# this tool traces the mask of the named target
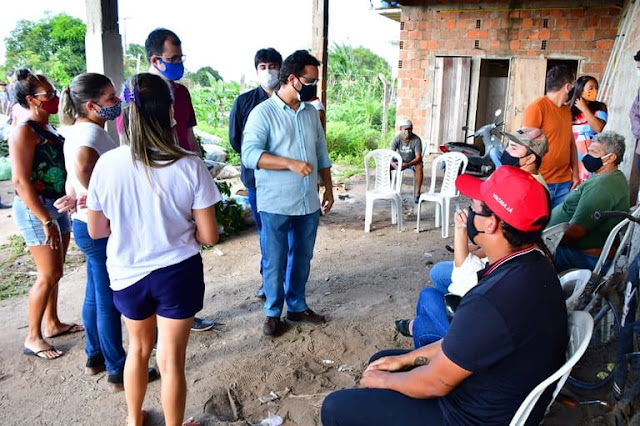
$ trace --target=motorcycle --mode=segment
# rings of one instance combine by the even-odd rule
[[[494,122],[485,125],[468,136],[468,138],[481,138],[484,145],[484,155],[481,155],[481,149],[475,145],[464,142],[446,142],[440,145],[440,149],[443,153],[450,152],[460,152],[469,158],[468,164],[466,169],[466,173],[485,177],[490,175],[500,164],[499,159],[504,149],[499,138],[495,135],[495,131],[505,123],[497,119],[502,113],[502,109],[497,109],[494,114],[495,118]],[[462,130],[470,130],[465,125]]]

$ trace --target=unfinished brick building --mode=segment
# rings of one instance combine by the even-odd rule
[[[533,100],[544,94],[545,74],[551,66],[562,63],[570,66],[578,76],[587,74],[595,77],[606,86],[607,74],[605,70],[619,30],[625,1],[498,0],[492,1],[403,0],[396,8],[379,9],[378,13],[400,22],[400,51],[398,68],[397,119],[411,118],[416,131],[428,145],[428,152],[436,152],[440,143],[446,140],[464,140],[466,132],[461,128],[466,125],[473,129],[493,120],[494,110],[503,109],[507,130],[518,128],[524,108]]]

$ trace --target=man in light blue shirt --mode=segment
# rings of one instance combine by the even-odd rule
[[[321,206],[327,214],[334,202],[330,169],[331,165],[328,154],[323,130],[316,109],[306,102],[315,97],[318,78],[318,60],[306,51],[300,49],[285,59],[280,70],[279,78],[281,86],[274,96],[255,107],[250,114],[243,133],[242,160],[244,166],[255,170],[257,205],[263,228],[260,234],[263,271],[263,282],[266,299],[264,309],[266,316],[262,331],[266,335],[278,335],[283,329],[280,319],[285,300],[287,304],[286,320],[319,323],[326,321],[324,317],[311,310],[306,303],[306,288],[319,220],[321,204],[317,193],[318,175],[326,187]]]

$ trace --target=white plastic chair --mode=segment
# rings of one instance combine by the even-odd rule
[[[542,235],[542,239],[550,253],[554,254],[557,247],[562,239],[564,233],[570,226],[570,222],[563,222],[550,227],[543,230]]]
[[[596,265],[593,270],[594,273],[609,277],[611,274],[625,270],[628,266],[629,259],[633,259],[635,255],[634,250],[627,250],[631,245],[633,233],[636,227],[630,220],[624,219],[611,230],[603,246],[601,254]],[[601,271],[608,259],[608,254],[614,245],[617,245],[617,248],[612,259],[611,265],[607,271]],[[640,207],[630,212],[635,217],[640,217]]]
[[[568,313],[569,333],[569,340],[567,348],[567,360],[558,370],[542,382],[532,390],[522,403],[510,422],[510,426],[524,426],[528,417],[538,401],[543,392],[550,386],[555,383],[555,388],[550,402],[547,408],[547,412],[563,386],[573,367],[579,360],[586,350],[590,341],[593,330],[593,319],[589,313],[582,311],[572,311]]]
[[[465,171],[468,163],[468,159],[464,154],[457,152],[448,152],[435,158],[432,164],[431,182],[429,191],[420,195],[418,204],[417,217],[416,232],[420,232],[420,220],[421,206],[423,201],[436,202],[435,217],[435,227],[440,226],[440,220],[442,216],[442,237],[447,239],[449,232],[449,220],[450,202],[454,199],[459,210],[459,192],[455,186],[456,178]],[[445,173],[439,190],[436,190],[436,182],[437,172],[442,162],[445,162]]]
[[[374,200],[383,199],[391,200],[391,216],[392,224],[397,224],[398,232],[402,232],[402,199],[400,193],[400,189],[402,177],[402,172],[392,174],[390,169],[391,161],[397,162],[399,171],[402,166],[402,159],[399,153],[388,149],[378,149],[370,152],[364,157],[365,167],[366,190],[365,197],[366,206],[365,215],[365,232],[370,232],[372,220]],[[372,187],[370,177],[371,173],[369,163],[372,158],[375,162],[375,177]]]
[[[564,274],[559,279],[566,298],[565,301],[568,311],[574,310],[576,302],[584,290],[592,274],[591,270],[585,269],[578,269],[574,270],[571,270]]]

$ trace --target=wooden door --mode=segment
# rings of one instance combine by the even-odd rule
[[[465,137],[462,127],[466,125],[468,109],[471,61],[471,57],[436,57],[436,63],[434,79],[434,102],[432,106],[431,127],[431,134],[429,148],[430,153],[439,151],[438,146],[442,143],[448,141],[463,141]]]
[[[511,81],[510,94],[505,117],[505,130],[510,131],[515,131],[521,127],[525,109],[531,102],[544,95],[546,72],[546,58],[538,58],[518,57],[512,59],[511,68]]]

